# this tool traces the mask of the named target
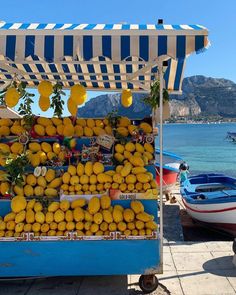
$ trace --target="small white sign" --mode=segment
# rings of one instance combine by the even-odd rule
[[[110,150],[115,141],[115,138],[113,136],[105,134],[106,135],[101,135],[97,137],[97,142],[96,140],[97,144],[98,144],[103,147]]]

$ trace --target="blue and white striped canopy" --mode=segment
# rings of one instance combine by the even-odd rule
[[[166,88],[171,92],[179,92],[181,88],[186,57],[192,53],[203,51],[208,45],[208,30],[200,25],[174,25],[98,24],[71,24],[7,23],[1,22],[0,27],[0,82],[5,83],[17,76],[23,81],[27,82],[29,86],[34,87],[42,80],[57,81],[61,82],[66,89],[74,84],[79,83],[90,89],[99,90],[117,90],[129,88],[135,91],[149,91],[151,82],[155,79],[158,72],[158,62],[168,60],[168,68],[164,75]]]

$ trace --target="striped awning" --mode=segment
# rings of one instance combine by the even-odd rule
[[[151,82],[156,78],[158,71],[158,65],[161,61],[168,60],[168,67],[164,76],[166,88],[171,92],[179,92],[181,88],[186,57],[192,53],[199,53],[208,47],[208,30],[200,25],[163,25],[91,24],[42,24],[34,23],[30,24],[18,23],[0,23],[0,82],[5,83],[17,76],[23,81],[27,82],[29,86],[34,87],[42,80],[57,81],[61,82],[66,89],[76,83],[80,83],[89,89],[100,90],[116,90],[129,88],[135,91],[149,91]]]
[[[20,115],[19,114],[19,113],[12,109],[4,105],[1,105],[0,103],[0,118],[18,119],[23,117]]]

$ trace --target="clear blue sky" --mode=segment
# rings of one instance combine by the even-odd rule
[[[163,18],[165,24],[201,24],[208,28],[210,32],[209,38],[212,45],[204,54],[190,56],[188,60],[185,73],[185,77],[199,74],[207,76],[230,79],[236,82],[236,26],[235,22],[236,0],[227,0],[223,1],[217,0],[200,0],[196,1],[190,0],[117,0],[92,0],[88,1],[72,0],[12,0],[1,0],[0,20],[8,22],[76,23],[118,23],[122,22],[133,23],[156,23],[159,18]],[[92,92],[89,97],[96,95]]]

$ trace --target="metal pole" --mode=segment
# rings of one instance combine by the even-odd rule
[[[160,89],[159,87],[160,95],[160,102],[159,109],[160,115],[159,134],[160,155],[160,218],[160,264],[162,272],[163,270],[163,121],[163,72],[163,65],[162,61],[159,65],[159,69]]]

